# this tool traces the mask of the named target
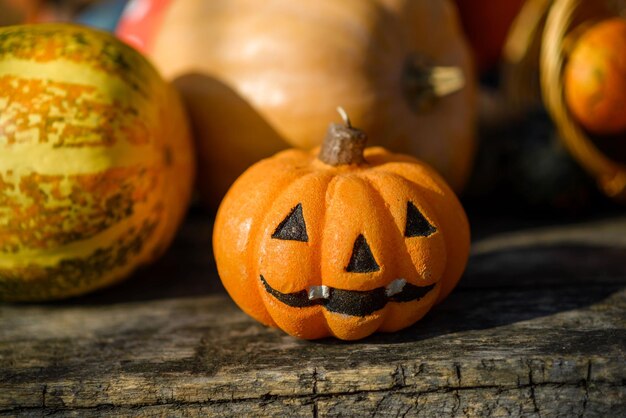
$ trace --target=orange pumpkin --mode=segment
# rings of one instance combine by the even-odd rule
[[[576,42],[564,71],[564,82],[566,103],[575,117],[589,132],[602,135],[615,134],[626,131],[626,20],[621,18],[613,18],[601,22],[587,29]]]
[[[291,145],[303,148],[319,145],[338,98],[350,108],[355,122],[370,133],[376,144],[420,157],[440,170],[455,189],[461,189],[468,175],[474,154],[475,84],[469,51],[460,30],[454,5],[448,0],[323,0],[295,2],[291,0],[173,0],[163,18],[163,22],[149,53],[158,67],[179,87],[188,106],[198,141],[203,193],[209,203],[217,203],[234,179],[253,163]]]
[[[360,339],[376,331],[391,332],[407,327],[423,317],[435,303],[446,297],[455,286],[465,267],[469,249],[469,229],[465,213],[453,192],[433,170],[412,157],[391,153],[380,147],[364,149],[366,139],[363,132],[351,127],[349,120],[346,126],[332,124],[320,153],[291,149],[255,164],[237,180],[224,199],[217,214],[213,238],[214,252],[220,277],[229,294],[244,311],[264,324],[278,327],[294,336],[310,339],[332,336],[348,340]]]
[[[193,165],[190,136],[182,105],[176,92],[141,55],[109,34],[61,23],[0,28],[0,299],[17,301],[55,299],[80,294],[106,285],[129,275],[137,266],[154,260],[169,244],[184,215],[191,193]]]

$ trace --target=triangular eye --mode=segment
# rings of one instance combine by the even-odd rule
[[[346,269],[347,272],[364,273],[379,271],[380,268],[376,261],[364,236],[360,234],[355,241],[350,261]]]
[[[272,238],[284,240],[291,240],[304,242],[308,242],[308,238],[305,221],[303,215],[302,206],[300,202],[298,205],[293,208],[289,214],[278,226],[272,235]]]
[[[436,232],[436,228],[430,224],[416,206],[412,202],[408,201],[407,204],[407,213],[405,231],[405,237],[426,237]]]

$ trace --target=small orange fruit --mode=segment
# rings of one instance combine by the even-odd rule
[[[565,69],[564,78],[566,103],[577,120],[591,133],[602,135],[610,135],[626,131],[626,20],[621,18],[613,18],[601,22],[593,26],[584,32],[575,45]]]

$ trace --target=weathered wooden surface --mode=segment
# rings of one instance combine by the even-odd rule
[[[196,416],[219,415],[315,416],[579,416],[626,417],[626,217],[613,217],[580,224],[505,231],[508,226],[478,230],[467,275],[452,296],[417,325],[394,335],[377,335],[353,344],[329,340],[312,342],[300,341],[259,325],[239,311],[224,293],[217,278],[210,251],[210,220],[196,214],[190,219],[173,248],[162,261],[116,287],[80,299],[51,304],[0,306],[0,416]]]

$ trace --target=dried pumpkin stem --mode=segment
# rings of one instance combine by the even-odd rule
[[[356,164],[363,164],[365,160],[363,155],[367,139],[366,134],[362,131],[353,127],[347,114],[343,108],[338,107],[338,111],[344,120],[344,124],[331,123],[328,130],[320,151],[318,158],[326,164],[334,166]]]
[[[433,107],[438,99],[459,91],[464,87],[466,82],[463,70],[459,67],[447,67],[431,65],[426,59],[418,55],[409,58],[405,67],[403,83],[404,87],[405,96],[413,109],[419,112],[427,111]]]

